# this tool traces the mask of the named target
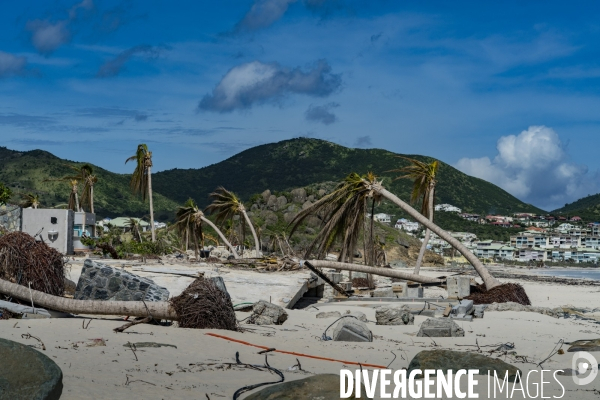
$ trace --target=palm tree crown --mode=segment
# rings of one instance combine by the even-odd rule
[[[429,217],[429,205],[431,194],[435,191],[436,177],[439,167],[439,161],[435,160],[429,164],[421,161],[399,156],[402,158],[410,162],[410,164],[401,168],[389,171],[387,172],[399,172],[405,174],[396,178],[397,179],[411,179],[413,182],[413,187],[411,193],[411,202],[415,203],[422,197],[421,212],[424,216]]]
[[[136,154],[128,158],[125,163],[136,160],[136,167],[132,175],[130,182],[130,187],[133,193],[141,194],[144,201],[145,201],[147,195],[149,199],[150,219],[152,241],[155,242],[155,230],[154,223],[153,202],[151,180],[152,154],[148,149],[147,144],[139,144],[137,148]]]

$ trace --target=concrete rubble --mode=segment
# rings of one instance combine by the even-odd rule
[[[429,318],[422,323],[418,333],[417,334],[418,337],[464,337],[465,333],[463,329],[451,319],[445,319]]]
[[[335,341],[366,342],[372,342],[372,334],[365,323],[355,318],[349,317],[340,320],[336,325],[333,331],[332,338]]]
[[[405,309],[400,308],[384,307],[380,307],[376,309],[376,320],[377,325],[414,325],[414,315],[409,311]]]
[[[287,320],[288,316],[287,312],[281,307],[272,303],[267,302],[263,300],[261,300],[254,304],[252,314],[248,319],[248,323],[259,325],[281,325]]]

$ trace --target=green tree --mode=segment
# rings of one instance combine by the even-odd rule
[[[37,209],[41,202],[38,194],[26,193],[28,194],[22,194],[21,196],[21,200],[19,204],[20,207],[25,208],[31,207],[35,209]]]
[[[139,144],[137,148],[136,154],[128,158],[125,162],[136,161],[136,167],[132,175],[130,182],[130,187],[133,192],[141,195],[144,202],[147,196],[149,200],[150,218],[151,235],[153,243],[156,239],[155,236],[154,217],[152,187],[151,175],[152,161],[152,152],[149,151],[146,144]]]
[[[7,203],[10,199],[12,195],[12,192],[9,187],[6,186],[2,183],[0,183],[0,205],[3,205]]]

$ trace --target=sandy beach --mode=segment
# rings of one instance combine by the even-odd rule
[[[281,326],[258,326],[241,323],[244,332],[186,329],[145,324],[135,326],[120,334],[111,331],[124,323],[122,317],[94,317],[80,316],[69,318],[6,320],[0,321],[0,337],[35,346],[37,340],[21,338],[22,334],[28,333],[41,339],[47,348],[44,352],[62,368],[64,386],[62,399],[151,399],[230,398],[239,387],[256,383],[277,380],[275,375],[234,365],[236,351],[243,363],[263,364],[266,356],[257,354],[262,349],[209,335],[213,333],[260,346],[335,359],[341,362],[271,352],[268,356],[269,365],[282,371],[287,381],[324,373],[339,374],[342,368],[357,369],[350,362],[387,366],[392,369],[406,368],[413,357],[422,350],[441,349],[476,352],[478,344],[483,354],[503,343],[514,343],[518,358],[506,355],[501,358],[525,372],[539,368],[536,364],[547,357],[561,339],[568,341],[600,338],[600,324],[590,320],[556,318],[532,312],[490,311],[481,319],[458,323],[465,330],[465,337],[436,339],[416,337],[419,325],[428,318],[417,315],[413,326],[381,326],[371,322],[366,323],[375,337],[372,343],[321,341],[320,337],[335,318],[316,319],[318,311],[336,311],[357,310],[365,313],[369,321],[375,321],[375,307],[388,304],[384,302],[335,301],[300,310],[287,310],[290,318]],[[549,283],[501,279],[522,283],[534,306],[553,307],[571,305],[577,307],[596,307],[600,286],[569,286]],[[263,285],[263,290],[245,290],[242,275],[257,282],[273,283],[277,275],[250,271],[231,273],[226,268],[214,273],[222,276],[234,301],[269,300],[270,286]],[[564,399],[597,399],[600,394],[600,378],[586,387],[575,386],[570,376],[559,376],[565,390]],[[182,276],[145,272],[138,266],[131,266],[135,273],[150,277],[170,290],[172,295],[178,295],[193,279]],[[570,368],[572,353],[565,352],[568,346],[564,345],[565,354],[555,355],[543,363],[543,368],[549,370]],[[555,384],[546,386],[544,396],[561,396],[561,387]],[[445,289],[427,288],[425,297],[445,296]],[[188,265],[168,265],[168,268],[194,272],[201,268]],[[306,271],[281,274],[288,280],[302,279]],[[486,380],[481,376],[479,398],[487,398]],[[423,274],[434,276],[445,274],[438,269],[425,268]],[[79,265],[74,261],[70,278],[77,280]],[[246,318],[250,313],[236,312],[239,320]],[[284,291],[270,296],[274,299],[285,295]]]

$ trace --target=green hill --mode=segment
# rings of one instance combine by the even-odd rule
[[[75,162],[61,159],[46,151],[36,150],[25,152],[14,151],[0,146],[0,181],[11,188],[13,192],[13,200],[18,201],[20,193],[39,193],[42,203],[42,207],[51,207],[66,203],[71,189],[67,182],[47,181],[49,179],[55,179],[74,174],[73,170],[66,165],[80,166],[84,163]],[[94,172],[99,179],[94,189],[95,199],[95,211],[100,216],[142,216],[148,214],[148,204],[143,202],[140,198],[131,194],[128,184],[130,175],[114,173],[94,166]],[[156,220],[164,220],[171,219],[177,206],[175,202],[156,192],[154,198],[155,216]]]
[[[365,173],[371,171],[384,179],[384,185],[402,198],[408,199],[412,184],[407,180],[392,180],[398,175],[387,171],[398,168],[407,164],[405,160],[398,158],[396,153],[379,149],[352,149],[319,139],[298,138],[251,148],[221,162],[199,169],[175,169],[159,172],[153,175],[153,187],[160,193],[180,203],[192,196],[202,207],[208,203],[208,194],[220,185],[239,194],[245,201],[253,194],[259,193],[268,188],[273,191],[282,191],[326,181],[338,181],[351,172]],[[489,213],[532,212],[543,213],[544,211],[523,202],[491,183],[467,175],[447,164],[441,163],[436,194],[436,203],[449,203],[460,207],[466,212]],[[424,161],[431,161],[431,158],[417,155],[406,155]]]
[[[570,216],[568,217],[578,216],[587,221],[600,221],[600,194],[595,194],[580,199],[572,203],[565,204],[565,206],[553,211],[552,214]]]

